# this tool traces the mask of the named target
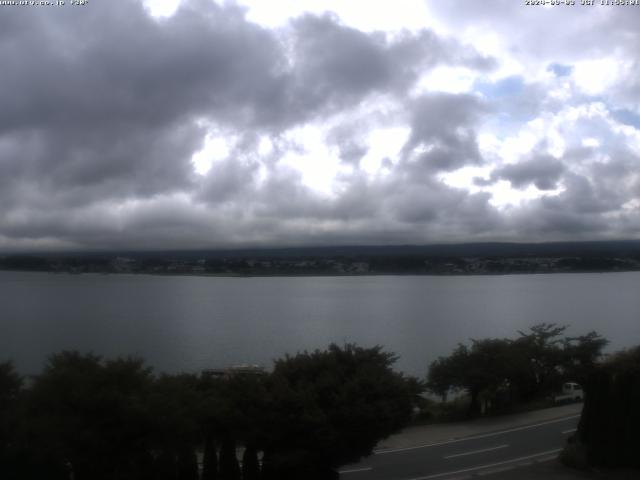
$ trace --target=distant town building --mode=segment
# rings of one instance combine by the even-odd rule
[[[218,378],[227,379],[238,376],[261,376],[267,373],[264,367],[260,365],[250,364],[241,364],[225,368],[213,369],[207,369],[202,371],[203,376],[211,378]]]

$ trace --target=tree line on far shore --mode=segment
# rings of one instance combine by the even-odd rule
[[[339,478],[335,468],[370,454],[376,443],[407,424],[421,386],[419,381],[391,370],[396,357],[379,347],[363,348],[348,344],[343,346],[331,345],[327,350],[301,353],[277,360],[271,373],[260,375],[241,374],[220,378],[205,374],[156,375],[139,358],[106,360],[94,355],[68,351],[51,356],[40,374],[26,382],[9,363],[0,364],[0,478],[7,480],[47,479],[52,480],[254,480],[320,479]]]

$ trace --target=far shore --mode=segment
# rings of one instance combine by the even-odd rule
[[[38,270],[8,269],[0,269],[0,272],[33,273],[46,273],[54,275],[64,275],[73,276],[77,275],[94,276],[112,275],[117,276],[129,276],[188,277],[240,278],[280,278],[303,277],[307,278],[340,277],[455,277],[502,276],[574,274],[596,274],[619,273],[633,273],[640,272],[640,269],[609,270],[551,271],[521,271],[499,272],[450,272],[428,273],[400,272],[362,272],[358,273],[336,272],[318,273],[314,272],[286,273],[240,273],[228,272],[224,273],[194,272],[151,272],[147,271],[127,272],[105,272],[89,271],[85,272]]]

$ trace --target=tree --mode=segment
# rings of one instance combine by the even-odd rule
[[[23,380],[21,376],[16,372],[12,362],[4,362],[0,364],[0,412],[6,413],[15,402],[22,388]]]
[[[176,459],[178,470],[185,471],[191,468],[188,464],[193,458],[193,453],[198,445],[202,443],[201,424],[201,394],[199,390],[199,380],[197,376],[192,374],[181,374],[171,375],[163,374],[155,380],[151,388],[147,402],[148,413],[153,420],[151,425],[152,445],[154,450],[163,451]]]
[[[457,349],[448,357],[440,357],[432,362],[428,369],[427,381],[426,386],[433,393],[441,397],[444,403],[451,392],[462,388],[462,370],[468,351],[464,345],[459,345]]]
[[[16,478],[16,468],[18,468],[17,462],[19,462],[17,448],[17,417],[19,402],[19,397],[22,392],[23,380],[21,376],[17,374],[11,362],[0,363],[0,477],[5,478]]]
[[[472,340],[472,345],[467,365],[463,374],[467,384],[467,389],[470,395],[469,415],[476,415],[490,409],[497,403],[498,397],[501,393],[510,388],[511,384],[512,369],[511,358],[513,353],[512,342],[506,339],[486,339],[482,340]]]
[[[560,387],[563,381],[583,381],[594,368],[607,341],[594,332],[578,337],[561,338],[567,327],[549,323],[541,323],[530,328],[529,332],[519,332],[520,336],[514,340],[506,339],[472,339],[470,346],[459,344],[449,356],[439,358],[431,363],[427,378],[427,385],[430,391],[444,398],[450,391],[464,390],[470,397],[469,415],[476,415],[489,408],[504,408],[520,400],[527,401],[548,395]]]
[[[563,340],[560,336],[566,331],[567,326],[559,326],[554,323],[541,323],[531,327],[528,333],[519,331],[520,337],[513,343],[519,355],[521,369],[517,381],[519,389],[524,398],[529,399],[534,397],[547,395],[558,389],[562,381],[561,371],[565,356],[561,347]]]
[[[406,377],[390,369],[396,357],[378,347],[366,349],[350,345],[342,347],[331,345],[328,350],[289,356],[277,361],[272,375],[240,376],[222,379],[187,374],[154,376],[139,358],[105,360],[97,355],[65,352],[51,356],[41,374],[35,377],[30,389],[21,390],[21,381],[9,364],[0,364],[0,454],[2,479],[101,480],[196,480],[198,476],[196,449],[204,447],[203,479],[249,480],[258,478],[283,480],[338,478],[334,468],[369,454],[378,441],[404,426],[409,420],[421,386],[417,380]],[[11,417],[19,418],[20,436],[9,435],[5,420]],[[9,470],[6,451],[9,445],[17,452]],[[236,445],[244,447],[242,471],[236,457]],[[263,467],[261,472],[258,460],[260,450],[263,454]],[[18,406],[24,411],[17,415],[11,409]],[[221,446],[218,460],[216,445]]]
[[[619,353],[603,364],[596,367],[589,377],[586,387],[585,403],[574,442],[578,442],[578,447],[584,449],[587,458],[592,465],[614,467],[631,467],[640,468],[640,438],[638,434],[640,428],[640,350],[640,346]]]
[[[242,480],[258,480],[260,477],[260,471],[256,447],[252,445],[247,445],[243,454],[242,469]]]
[[[470,402],[468,414],[472,416],[480,414],[483,409],[481,403],[485,403],[485,408],[495,402],[497,396],[500,390],[509,387],[510,368],[511,342],[505,339],[489,339],[479,340],[471,339],[471,348],[460,343],[449,357],[441,357],[432,363],[429,369],[427,384],[431,391],[445,397],[450,390],[464,390],[469,394]]]
[[[223,379],[212,378],[205,376],[201,378],[201,422],[205,439],[205,478],[237,478],[240,472],[235,452],[236,444],[244,446],[249,453],[257,453],[257,446],[264,436],[263,422],[266,406],[266,375],[243,374],[239,373]],[[216,468],[215,446],[216,440],[220,445],[219,474],[214,472]]]
[[[218,463],[215,440],[212,435],[207,435],[205,439],[203,457],[203,461],[202,480],[218,480]]]
[[[367,349],[348,344],[342,347],[333,344],[325,351],[305,352],[276,361],[269,385],[269,405],[265,412],[263,448],[264,452],[265,478],[335,478],[334,468],[355,461],[371,453],[378,441],[400,429],[409,421],[416,398],[421,390],[420,383],[393,371],[391,367],[396,359],[394,355],[383,351],[380,346]]]
[[[148,436],[150,421],[146,408],[149,389],[152,381],[151,372],[140,359],[122,359],[106,362],[94,355],[83,355],[76,352],[63,352],[50,358],[42,374],[36,377],[27,397],[30,436],[33,440],[30,450],[47,459],[47,470],[71,470],[76,480],[117,478],[121,479],[148,478],[150,461],[149,453],[150,441]]]
[[[219,478],[222,480],[240,480],[241,473],[236,454],[236,442],[231,436],[227,436],[222,442],[220,454],[220,469]]]
[[[563,340],[563,347],[565,356],[564,367],[565,379],[569,381],[575,381],[584,385],[587,381],[590,375],[595,369],[602,356],[602,351],[609,342],[593,330],[585,335],[574,337],[570,337]]]
[[[177,473],[178,480],[199,480],[197,458],[195,451],[192,447],[185,445],[179,452],[177,458]]]

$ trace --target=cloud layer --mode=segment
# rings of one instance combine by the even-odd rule
[[[505,1],[483,2],[482,8],[456,2],[429,2],[421,26],[394,30],[350,24],[340,12],[297,11],[274,27],[254,19],[251,1],[241,4],[196,0],[182,3],[172,16],[154,18],[140,1],[96,2],[84,8],[4,7],[0,20],[0,113],[0,249],[191,248],[288,245],[418,243],[457,241],[637,238],[640,234],[640,100],[637,8],[528,8]]]

